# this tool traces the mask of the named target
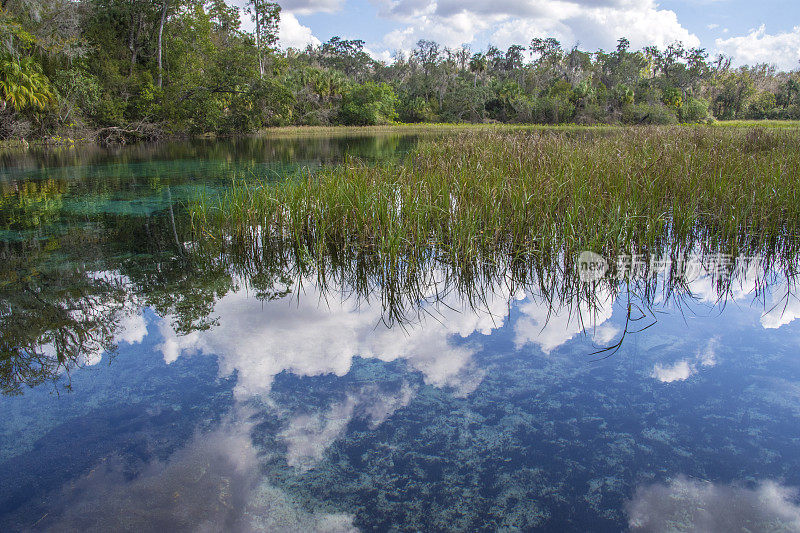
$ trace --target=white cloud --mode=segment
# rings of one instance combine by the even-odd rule
[[[218,325],[210,330],[179,336],[173,330],[168,319],[162,319],[159,326],[164,339],[159,348],[168,364],[185,354],[202,353],[217,355],[221,375],[237,374],[236,396],[241,400],[268,393],[276,376],[284,370],[300,376],[331,374],[342,376],[349,372],[354,357],[359,356],[388,361],[404,358],[411,367],[421,373],[426,383],[439,387],[453,388],[456,395],[464,396],[474,391],[480,384],[485,374],[474,362],[475,347],[453,342],[453,337],[467,337],[477,332],[485,335],[502,326],[508,311],[508,295],[497,291],[479,311],[453,295],[436,304],[425,305],[419,323],[389,328],[382,322],[383,312],[381,303],[341,298],[334,294],[328,300],[314,284],[307,280],[303,284],[305,291],[299,299],[293,295],[277,301],[262,302],[247,295],[246,291],[229,294],[217,302],[213,313],[219,317]],[[341,436],[350,421],[356,418],[367,420],[374,428],[411,401],[415,390],[405,382],[397,392],[387,392],[369,385],[347,393],[346,397],[315,413],[299,413],[292,416],[280,436],[287,445],[287,461],[289,465],[305,470],[313,467],[323,456],[326,449]],[[430,296],[438,291],[432,286]]]
[[[308,470],[321,460],[326,449],[343,434],[349,422],[356,417],[368,420],[372,428],[379,426],[397,410],[409,404],[415,392],[406,382],[395,394],[382,392],[375,385],[365,387],[358,391],[349,393],[344,400],[335,402],[324,412],[309,414],[305,413],[292,417],[280,436],[287,446],[287,463],[302,470]]]
[[[123,316],[115,333],[115,340],[118,342],[125,342],[129,344],[138,344],[142,342],[147,334],[147,325],[143,313],[139,311],[127,313]]]
[[[383,44],[392,50],[410,51],[420,39],[432,40],[444,46],[455,47],[471,42],[477,38],[480,33],[487,31],[495,24],[503,20],[504,16],[479,16],[473,13],[464,12],[444,17],[433,15],[420,15],[413,18],[409,25],[402,29],[392,31],[385,36]]]
[[[716,46],[719,52],[731,56],[738,65],[746,64],[765,63],[773,64],[784,70],[796,70],[800,65],[800,26],[794,27],[791,31],[777,34],[768,34],[764,25],[746,35],[716,40]]]
[[[339,9],[344,0],[324,0],[318,1],[310,0],[300,1],[291,2],[278,2],[282,7],[278,33],[279,43],[282,48],[295,48],[304,49],[308,44],[319,45],[321,40],[314,36],[311,28],[301,24],[296,16],[316,12],[331,12]],[[254,32],[255,24],[250,15],[246,13],[244,9],[248,0],[225,0],[228,4],[238,8],[242,24],[242,30],[250,33]]]
[[[594,330],[592,338],[595,343],[599,345],[608,345],[621,333],[622,329],[615,325],[606,323],[598,326]]]
[[[618,38],[627,37],[635,49],[654,44],[662,48],[675,41],[681,41],[688,46],[699,46],[700,40],[679,23],[676,13],[670,10],[660,9],[652,2],[642,1],[621,5],[596,6],[586,2],[567,9],[559,8],[557,2],[546,2],[554,5],[554,9],[539,17],[511,19],[491,35],[490,40],[501,46],[506,46],[516,43],[526,43],[530,41],[531,36],[554,36],[560,39],[564,45],[569,46],[579,43],[583,49],[615,48]]]
[[[334,297],[326,302],[320,290],[306,279],[304,293],[299,300],[295,297],[264,303],[248,296],[245,291],[227,295],[217,302],[214,312],[219,316],[219,325],[208,331],[194,332],[187,336],[177,336],[166,319],[159,324],[165,340],[160,348],[168,364],[184,353],[201,352],[218,356],[220,371],[225,376],[238,371],[236,394],[246,397],[268,392],[275,376],[284,371],[303,376],[331,374],[342,376],[349,372],[353,358],[358,356],[386,361],[406,359],[410,366],[423,374],[426,383],[436,386],[454,388],[458,394],[465,395],[476,389],[484,374],[473,362],[474,347],[451,341],[454,336],[466,337],[476,332],[487,334],[502,325],[508,310],[508,295],[494,294],[483,310],[472,311],[467,303],[454,296],[447,298],[436,307],[426,306],[427,314],[422,315],[418,324],[389,328],[382,322],[383,310],[380,301],[360,302]]]
[[[339,11],[344,3],[344,0],[279,0],[278,2],[282,9],[282,17],[288,13],[292,13],[304,15],[316,13],[331,13]]]
[[[713,337],[707,342],[705,347],[697,351],[694,360],[684,359],[670,365],[655,364],[652,372],[650,376],[664,383],[670,383],[678,381],[685,381],[690,377],[698,373],[698,366],[706,368],[710,368],[716,366],[718,362],[717,353],[720,343],[720,337]]]
[[[619,328],[604,324],[611,318],[613,310],[613,297],[607,292],[599,291],[595,296],[597,304],[591,308],[584,301],[573,307],[573,302],[568,302],[560,306],[551,307],[546,300],[538,301],[531,298],[524,301],[519,307],[522,316],[514,323],[514,341],[517,349],[529,343],[538,345],[544,353],[548,354],[582,332],[586,331],[592,333],[595,341],[605,344],[618,334]]]
[[[303,49],[308,45],[318,45],[322,42],[313,35],[311,28],[302,25],[293,13],[282,13],[279,29],[279,42],[282,48],[292,48]]]
[[[666,365],[656,364],[651,375],[654,378],[664,383],[670,383],[678,381],[683,381],[697,373],[696,365],[688,363],[690,362],[684,359],[671,365]]]
[[[697,358],[701,366],[710,368],[715,366],[718,362],[717,355],[717,351],[720,345],[720,340],[719,336],[716,336],[709,340],[709,341],[704,349],[698,351]]]
[[[678,39],[688,46],[699,46],[700,40],[679,23],[675,12],[660,8],[654,0],[500,0],[493,2],[473,0],[373,0],[379,7],[381,16],[406,24],[404,28],[388,33],[383,44],[392,49],[409,51],[419,39],[431,39],[447,46],[457,46],[481,38],[501,47],[517,44],[527,45],[533,37],[553,36],[559,39],[567,47],[580,43],[585,49],[612,48],[620,37],[627,37],[635,48],[653,44],[663,47]]]
[[[380,51],[376,51],[368,47],[364,47],[363,51],[375,60],[383,62],[388,64],[392,62],[394,58],[392,52],[385,49]]]
[[[53,503],[39,525],[44,529],[73,530],[77,531],[119,529],[121,522],[131,531],[150,531],[156,523],[160,531],[228,531],[239,533],[258,531],[287,532],[303,531],[325,533],[357,531],[350,515],[316,511],[294,500],[289,494],[265,481],[261,474],[258,455],[250,436],[253,423],[230,419],[210,433],[199,433],[166,461],[155,460],[144,467],[136,478],[130,480],[125,474],[129,468],[120,458],[110,457],[83,478],[71,481],[57,494],[47,500]]]
[[[798,298],[798,284],[794,282],[790,283],[785,283],[772,289],[771,300],[766,313],[761,317],[760,322],[765,329],[776,329],[789,324],[800,317],[800,298]]]
[[[763,281],[765,274],[764,268],[760,259],[753,259],[743,258],[739,261],[734,262],[733,271],[727,283],[718,284],[718,281],[725,281],[721,276],[713,273],[721,264],[715,265],[715,256],[708,256],[707,261],[703,264],[702,257],[698,255],[690,258],[686,265],[685,278],[692,295],[702,302],[709,304],[715,304],[726,301],[741,301],[757,294],[759,286]]]
[[[657,484],[638,488],[633,498],[626,506],[631,532],[695,531],[712,532],[735,531],[800,531],[800,506],[796,503],[797,491],[773,481],[764,481],[752,489],[679,477],[668,484]]]

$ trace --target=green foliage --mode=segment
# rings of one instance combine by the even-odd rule
[[[103,93],[102,86],[97,78],[82,67],[75,67],[59,71],[53,79],[53,86],[61,97],[61,101],[62,105],[70,105],[74,106],[74,111],[80,113],[84,110],[89,110],[96,109],[102,99]]]
[[[33,57],[16,58],[10,55],[0,56],[0,95],[3,100],[3,106],[9,106],[18,111],[24,111],[30,109],[36,111],[42,111],[57,104],[57,97],[51,86],[50,81],[43,73],[41,66]]]
[[[692,123],[698,123],[706,121],[709,117],[708,113],[709,107],[708,102],[701,98],[690,97],[688,101],[681,107],[679,115],[681,122]]]
[[[244,94],[232,96],[228,110],[228,114],[221,128],[223,132],[228,133],[255,131],[264,127],[288,125],[291,121],[294,101],[294,96],[285,85],[274,79],[265,79],[255,83]]]
[[[663,49],[632,50],[629,40],[622,38],[613,52],[567,50],[554,38],[534,38],[528,47],[514,44],[504,51],[492,46],[478,52],[463,46],[454,50],[424,39],[410,52],[387,64],[369,57],[362,40],[333,37],[327,42],[301,50],[279,50],[277,41],[281,8],[276,2],[250,0],[246,7],[256,26],[252,32],[243,31],[239,11],[218,0],[199,2],[180,0],[49,0],[45,3],[10,2],[0,14],[0,44],[5,48],[0,63],[0,136],[60,135],[63,128],[102,128],[113,126],[120,130],[199,134],[212,133],[247,133],[278,125],[368,125],[401,122],[595,123],[663,124],[721,119],[788,119],[800,117],[800,76],[779,72],[765,64],[731,69],[731,59],[720,57],[710,62],[706,52],[674,43]]]
[[[523,123],[550,124],[557,124],[569,122],[573,119],[576,111],[575,105],[571,102],[563,98],[547,96],[541,97],[531,97],[520,95],[512,100],[511,104],[515,113],[515,121]]]
[[[628,106],[633,104],[635,100],[635,94],[633,90],[629,88],[626,84],[621,83],[615,87],[613,93],[613,97],[615,104],[621,108]]]
[[[403,100],[399,107],[398,113],[400,121],[406,123],[412,123],[433,122],[435,114],[429,102],[420,95],[412,99],[407,99]]]
[[[654,104],[639,104],[631,106],[623,111],[623,122],[627,124],[639,124],[666,125],[678,123],[678,119],[675,113],[670,109],[659,102]]]
[[[669,87],[663,91],[662,101],[667,107],[676,112],[682,107],[683,103],[683,93],[677,88],[673,87]]]
[[[343,124],[360,126],[386,124],[395,121],[398,117],[396,110],[397,98],[393,88],[387,84],[367,82],[363,84],[351,86],[343,95],[341,109],[339,113],[339,121]]]
[[[752,119],[764,119],[769,117],[771,111],[777,107],[777,99],[775,94],[765,91],[756,95],[750,100],[745,113],[745,118]]]

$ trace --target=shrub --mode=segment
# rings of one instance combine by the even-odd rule
[[[339,121],[345,125],[356,125],[360,126],[384,124],[394,122],[397,118],[397,97],[392,87],[384,83],[367,82],[361,85],[351,86],[343,95],[341,108],[339,112]]]
[[[769,113],[777,107],[775,94],[765,91],[753,97],[747,106],[745,113],[745,118],[752,119],[761,119],[768,118]]]
[[[697,98],[690,97],[684,105],[679,109],[679,114],[681,122],[690,123],[696,123],[705,121],[708,117],[709,104],[706,100]]]
[[[663,125],[676,124],[678,120],[675,114],[669,109],[661,104],[640,104],[627,107],[623,112],[623,122],[630,124],[644,124]]]

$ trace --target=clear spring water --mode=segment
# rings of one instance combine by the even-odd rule
[[[346,155],[385,160],[403,153],[416,142],[413,137],[379,136],[351,138],[267,139],[185,143],[107,151],[89,148],[3,156],[0,178],[1,305],[0,530],[255,531],[522,531],[800,531],[800,440],[800,306],[791,277],[744,274],[723,291],[700,271],[677,298],[662,287],[649,295],[634,287],[616,291],[595,290],[592,302],[498,282],[478,290],[437,271],[429,272],[402,319],[386,319],[393,302],[380,284],[358,291],[351,278],[328,280],[263,264],[257,273],[234,272],[225,260],[194,253],[186,204],[202,190],[211,195],[236,180],[281,179],[299,168],[341,163]]]

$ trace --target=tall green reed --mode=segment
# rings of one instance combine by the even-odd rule
[[[343,165],[274,184],[237,183],[216,200],[203,199],[192,206],[196,228],[205,233],[243,234],[260,227],[266,238],[283,239],[317,257],[336,248],[351,247],[379,252],[390,261],[412,261],[427,253],[448,257],[454,262],[478,258],[491,262],[499,253],[512,257],[576,253],[586,249],[608,254],[661,246],[665,243],[679,247],[694,243],[735,253],[781,242],[785,251],[795,252],[800,216],[798,181],[800,174],[800,132],[678,127],[622,129],[598,132],[564,131],[507,132],[481,131],[423,141],[402,163],[376,164],[348,158]]]

